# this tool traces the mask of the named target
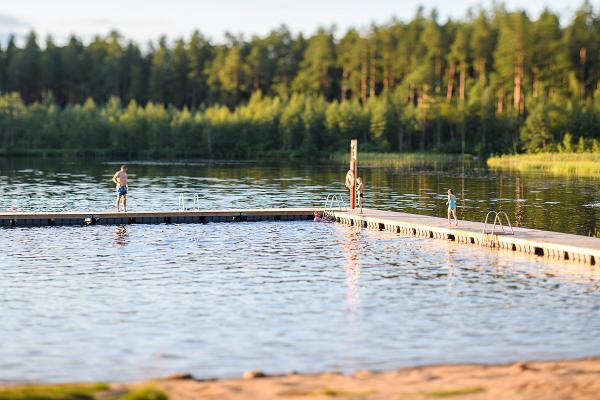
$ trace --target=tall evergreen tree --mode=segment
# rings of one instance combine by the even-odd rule
[[[335,54],[333,38],[333,34],[322,29],[310,39],[307,47],[297,75],[293,83],[294,90],[299,92],[302,91],[309,93],[322,95],[331,99],[334,95],[334,86],[332,76],[335,64]]]

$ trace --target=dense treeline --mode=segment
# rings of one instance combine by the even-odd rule
[[[284,26],[263,37],[244,38],[228,35],[225,44],[215,44],[197,32],[189,38],[170,42],[164,38],[143,51],[136,43],[125,41],[117,32],[85,44],[74,36],[62,46],[48,38],[42,48],[33,32],[19,48],[12,37],[0,51],[0,124],[1,146],[5,149],[43,149],[155,151],[212,156],[251,156],[257,152],[289,152],[310,154],[345,147],[347,138],[356,137],[373,150],[433,150],[451,152],[465,151],[486,154],[495,152],[555,150],[572,141],[593,148],[594,138],[600,138],[600,18],[587,1],[563,27],[555,13],[546,10],[534,21],[523,11],[508,11],[502,7],[470,14],[464,20],[440,22],[434,12],[426,18],[421,10],[410,22],[395,21],[360,32],[352,29],[337,38],[332,30],[322,29],[310,37],[291,34]]]

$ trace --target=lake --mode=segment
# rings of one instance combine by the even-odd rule
[[[423,364],[469,362],[499,363],[525,359],[551,359],[598,355],[600,323],[600,269],[437,240],[408,237],[333,224],[295,221],[281,222],[18,228],[0,230],[0,305],[0,381],[130,381],[166,375],[173,372],[189,372],[202,378],[238,376],[251,368],[272,373],[394,368]],[[518,225],[598,236],[598,180],[491,171],[477,165],[444,164],[403,169],[371,168],[360,170],[367,186],[367,202],[370,207],[444,216],[446,187],[455,188],[462,218],[480,221],[488,209],[504,209]],[[202,208],[320,206],[328,193],[342,192],[346,166],[244,162],[236,163],[196,162],[192,163],[130,163],[129,210],[177,209],[179,193],[199,194]],[[114,205],[114,188],[109,181],[117,165],[90,161],[5,160],[0,162],[1,208],[24,210],[109,210]]]
[[[404,169],[382,168],[362,168],[359,172],[366,184],[366,205],[374,208],[431,215],[446,216],[446,188],[453,188],[457,196],[459,218],[482,222],[488,210],[505,210],[515,225],[592,236],[600,237],[600,178],[555,177],[538,173],[502,172],[489,170],[484,166],[473,162],[465,165],[450,163],[439,163],[432,165],[420,165]],[[321,206],[329,193],[345,193],[344,180],[347,166],[334,164],[235,162],[201,162],[173,163],[140,162],[129,163],[130,189],[128,203],[130,210],[177,209],[179,193],[186,193],[186,205],[192,206],[193,193],[199,194],[202,208],[232,208]],[[114,202],[114,186],[111,181],[112,175],[118,168],[118,163],[105,163],[94,161],[15,160],[0,160],[0,185],[3,189],[0,208],[32,211],[51,210],[111,210]]]

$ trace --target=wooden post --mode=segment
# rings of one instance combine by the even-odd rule
[[[356,189],[357,167],[357,139],[351,139],[350,156],[350,170],[353,174],[353,183],[350,189],[350,209],[356,209]]]

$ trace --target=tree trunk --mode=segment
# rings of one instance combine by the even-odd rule
[[[452,100],[453,93],[453,89],[455,70],[455,64],[451,63],[449,67],[448,74],[448,82],[446,98],[448,102]]]
[[[441,145],[441,121],[439,115],[436,120],[436,145],[438,150],[440,149]]]
[[[347,99],[348,85],[349,69],[348,67],[345,63],[342,67],[342,75],[341,90],[341,94],[340,98],[343,100]]]
[[[419,148],[421,152],[424,152],[426,143],[427,127],[427,122],[425,119],[422,123],[422,133],[420,137]]]
[[[399,112],[398,119],[398,151],[401,152],[403,151],[404,133],[401,114]]]
[[[254,91],[256,91],[260,89],[260,82],[258,70],[255,70],[253,80],[253,87]]]
[[[439,56],[436,56],[436,58],[434,62],[435,78],[436,82],[435,83],[435,91],[438,95],[441,91],[442,69],[442,63]]]
[[[389,60],[390,58],[389,52],[390,51],[386,50],[383,55],[383,86],[384,90],[388,90],[391,86],[391,69]]]
[[[514,87],[514,108],[520,116],[522,113],[522,88],[523,66],[523,55],[519,54],[517,57],[517,62],[515,66]]]
[[[579,53],[580,59],[580,72],[581,94],[581,98],[583,101],[587,97],[586,82],[586,75],[585,70],[587,58],[587,50],[585,47],[580,49]]]
[[[373,43],[370,49],[369,66],[369,97],[376,97],[376,64],[377,60],[376,53],[376,48]]]
[[[503,113],[503,93],[502,89],[499,89],[497,95],[497,114],[499,114]]]
[[[479,58],[477,63],[478,77],[479,80],[481,84],[485,84],[486,76],[485,77],[486,71],[486,60],[483,58]]]
[[[466,81],[467,65],[465,61],[461,61],[460,66],[459,90],[459,98],[462,103],[465,99]]]
[[[419,148],[422,153],[425,149],[426,144],[427,126],[427,108],[425,96],[421,96],[418,101],[418,106],[419,108],[423,107],[424,111],[424,114],[422,122],[422,131],[420,137],[419,144]]]
[[[466,126],[464,113],[462,113],[461,118],[461,153],[464,159],[465,150],[466,144]]]
[[[364,105],[366,103],[367,91],[367,53],[366,49],[362,52],[361,69],[361,80],[360,78],[361,86],[361,101]]]

